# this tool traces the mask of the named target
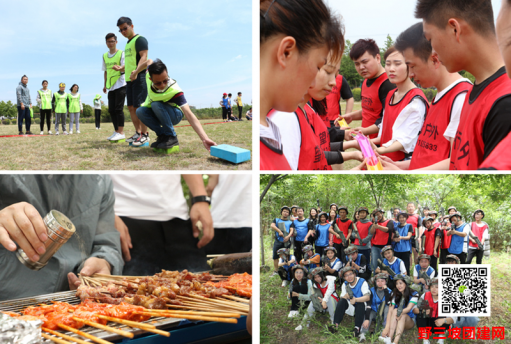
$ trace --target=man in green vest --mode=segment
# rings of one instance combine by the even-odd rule
[[[132,121],[134,125],[136,132],[133,136],[126,140],[134,146],[141,146],[149,142],[149,135],[147,127],[138,118],[136,112],[137,108],[141,106],[147,96],[147,91],[145,79],[146,71],[145,71],[148,53],[148,43],[146,38],[139,35],[135,34],[132,21],[127,17],[120,17],[117,24],[122,35],[128,39],[125,49],[125,64],[123,68],[118,71],[125,71],[127,86],[126,92],[127,98],[127,103]]]
[[[175,80],[169,78],[166,66],[163,62],[158,59],[154,61],[148,60],[148,75],[146,75],[147,88],[148,92],[147,99],[137,111],[138,118],[151,129],[155,132],[158,138],[150,147],[166,150],[171,150],[175,147],[176,152],[179,146],[176,133],[173,126],[179,123],[184,116],[201,139],[205,148],[209,151],[211,146],[216,145],[214,141],[210,140],[197,118],[192,112],[187,102],[183,92]]]
[[[114,133],[106,139],[113,141],[120,142],[125,139],[124,130],[124,105],[126,94],[126,87],[125,74],[123,70],[125,66],[125,55],[123,51],[116,48],[117,40],[116,34],[108,33],[105,38],[109,51],[103,54],[104,85],[103,92],[108,94],[108,107],[114,128]],[[99,121],[96,119],[96,128],[99,128]],[[98,107],[94,106],[101,112],[101,103]]]

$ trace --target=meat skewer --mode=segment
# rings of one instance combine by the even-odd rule
[[[127,320],[119,319],[101,315],[97,316],[101,319],[107,320],[109,321],[118,323],[137,328],[142,329],[145,331],[150,332],[168,337],[170,336],[170,333],[165,331],[159,330],[153,325],[139,323]]]
[[[104,325],[91,321],[73,316],[72,318],[77,321],[82,322],[87,325],[93,327],[104,330],[110,332],[115,333],[128,338],[132,339],[135,335],[133,333],[114,328],[110,327],[111,326]]]
[[[174,314],[158,313],[142,312],[139,314],[148,315],[159,317],[163,317],[178,318],[192,320],[213,321],[225,323],[228,323],[237,324],[237,319],[230,318],[212,317],[198,316],[190,315]]]
[[[90,339],[95,342],[99,344],[113,344],[113,343],[96,337],[89,334],[76,329],[72,327],[67,326],[62,324],[59,324],[58,326],[63,329],[74,333],[86,338]]]
[[[41,333],[41,336],[54,342],[60,344],[72,344],[72,343],[63,339],[58,338],[45,334],[46,333]]]
[[[72,337],[65,334],[42,327],[42,330],[49,333],[63,338],[64,339],[70,340],[80,344],[90,344],[90,342],[87,342],[82,340],[75,337]]]
[[[240,314],[238,313],[227,313],[205,312],[185,311],[165,310],[152,310],[151,313],[162,314],[174,314],[195,315],[200,315],[217,317],[236,318],[240,318]]]

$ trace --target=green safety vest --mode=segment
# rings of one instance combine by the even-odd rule
[[[52,99],[52,91],[48,89],[47,90],[46,92],[39,90],[38,91],[41,101],[41,110],[51,109],[52,107],[52,103],[51,105]]]
[[[137,35],[131,39],[126,45],[125,50],[125,66],[126,82],[131,82],[129,76],[130,78],[131,73],[137,68],[137,64],[136,57],[137,53],[135,45],[136,41],[142,36],[138,35]]]
[[[141,106],[151,108],[151,103],[157,101],[163,102],[167,102],[171,100],[176,94],[183,92],[175,80],[165,92],[158,93],[154,91],[152,85],[152,81],[149,79],[150,77],[149,73],[146,74],[147,92],[147,97],[145,101]],[[168,103],[171,105],[180,109],[179,105],[172,103]]]
[[[33,108],[30,108],[30,117],[33,118]]]
[[[118,50],[116,54],[112,57],[108,57],[108,52],[106,52],[103,56],[104,61],[106,66],[107,77],[106,82],[106,88],[109,89],[114,85],[123,73],[122,72],[113,70],[112,67],[115,65],[120,66],[120,63],[122,55],[122,51]]]
[[[66,102],[68,98],[68,94],[64,92],[65,93],[61,95],[60,93],[56,92],[55,94],[54,92],[55,100],[55,113],[67,113],[67,106]]]
[[[74,97],[71,92],[68,94],[69,104],[69,113],[75,113],[80,112],[80,95],[78,92]]]

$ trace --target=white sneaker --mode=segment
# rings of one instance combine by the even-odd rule
[[[437,343],[440,344],[444,344],[444,339],[438,339]]]
[[[101,130],[100,126],[98,129]]]
[[[292,318],[300,316],[299,315],[299,311],[293,310],[291,310],[288,316],[288,318]]]
[[[44,135],[44,131],[42,131],[41,130],[40,135]]]
[[[107,139],[108,140],[112,140],[110,139],[116,135],[114,134],[116,134],[118,133],[114,131]]]
[[[379,341],[380,341],[386,344],[391,344],[391,339],[388,337],[384,337],[380,336],[378,337]]]
[[[69,134],[73,134],[73,132],[74,131],[70,130]]]
[[[285,280],[283,280],[282,283],[281,287],[285,287],[289,285],[289,281]]]
[[[364,333],[360,333],[359,338],[359,342],[364,342],[366,340],[365,335]]]
[[[56,131],[56,135],[59,135],[59,131]]]
[[[97,130],[98,130],[98,127],[94,128]]]
[[[121,139],[125,139],[125,135],[118,133],[117,133],[109,140],[114,141],[116,141]]]
[[[278,272],[277,271],[273,271],[273,273],[269,276],[270,278],[276,276],[274,275],[278,275]]]
[[[423,340],[423,344],[431,344],[429,340],[425,339]]]
[[[47,134],[52,135],[52,132],[50,131],[47,132],[49,133]]]
[[[77,134],[80,134],[81,133],[78,129],[77,132]]]
[[[301,331],[303,328],[303,326],[301,325],[298,326],[294,329],[297,331]]]
[[[68,135],[68,132],[66,131],[65,130],[63,134],[65,135]]]

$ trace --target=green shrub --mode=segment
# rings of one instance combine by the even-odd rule
[[[11,124],[11,121],[9,119],[6,119],[2,120],[2,122],[3,125],[7,125]]]
[[[35,124],[40,124],[40,118],[35,118],[33,122],[35,122]]]
[[[428,101],[429,102],[431,103],[435,97],[438,91],[436,90],[438,89],[427,88],[429,89],[422,89]]]
[[[361,88],[354,88],[352,91],[353,97],[355,101],[361,101]]]
[[[11,120],[10,119],[10,124],[15,124],[13,125],[17,124],[17,119],[16,118]]]

